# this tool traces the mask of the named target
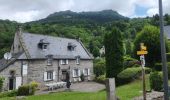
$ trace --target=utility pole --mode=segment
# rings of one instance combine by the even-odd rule
[[[164,100],[169,100],[168,93],[168,77],[167,64],[166,51],[165,47],[164,32],[163,16],[163,15],[162,0],[159,0],[159,13],[160,19],[159,17],[160,25],[160,36],[161,50],[162,64],[163,72],[163,76],[164,90]]]

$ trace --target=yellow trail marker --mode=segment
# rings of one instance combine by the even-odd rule
[[[137,55],[144,55],[149,53],[146,51],[137,51]]]

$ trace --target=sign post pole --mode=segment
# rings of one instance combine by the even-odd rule
[[[137,55],[140,55],[140,58],[142,70],[142,76],[143,90],[143,100],[146,100],[146,91],[145,78],[145,59],[144,55],[148,53],[146,50],[147,49],[145,45],[144,47],[144,43],[141,43],[140,45],[141,51],[137,51]]]

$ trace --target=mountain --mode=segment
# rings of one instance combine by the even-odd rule
[[[115,11],[111,10],[96,11],[90,12],[75,12],[68,10],[66,11],[64,11],[56,12],[52,14],[50,14],[47,18],[39,20],[40,21],[36,21],[34,22],[47,23],[59,23],[68,24],[73,23],[73,24],[90,22],[95,23],[103,23],[101,24],[105,23],[110,22],[117,20],[127,20],[128,18],[121,15]]]

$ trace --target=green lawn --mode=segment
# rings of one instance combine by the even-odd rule
[[[101,91],[99,92],[93,93],[89,93],[73,92],[68,92],[52,93],[44,95],[33,96],[29,96],[22,100],[106,100],[106,93],[105,91]],[[137,80],[133,82],[122,86],[120,86],[116,88],[117,96],[122,100],[132,100],[133,97],[137,96],[142,95],[142,85],[141,80]],[[0,98],[0,100],[17,100],[14,97],[12,98]],[[149,91],[149,87],[148,76],[147,74],[146,79],[147,88]]]

